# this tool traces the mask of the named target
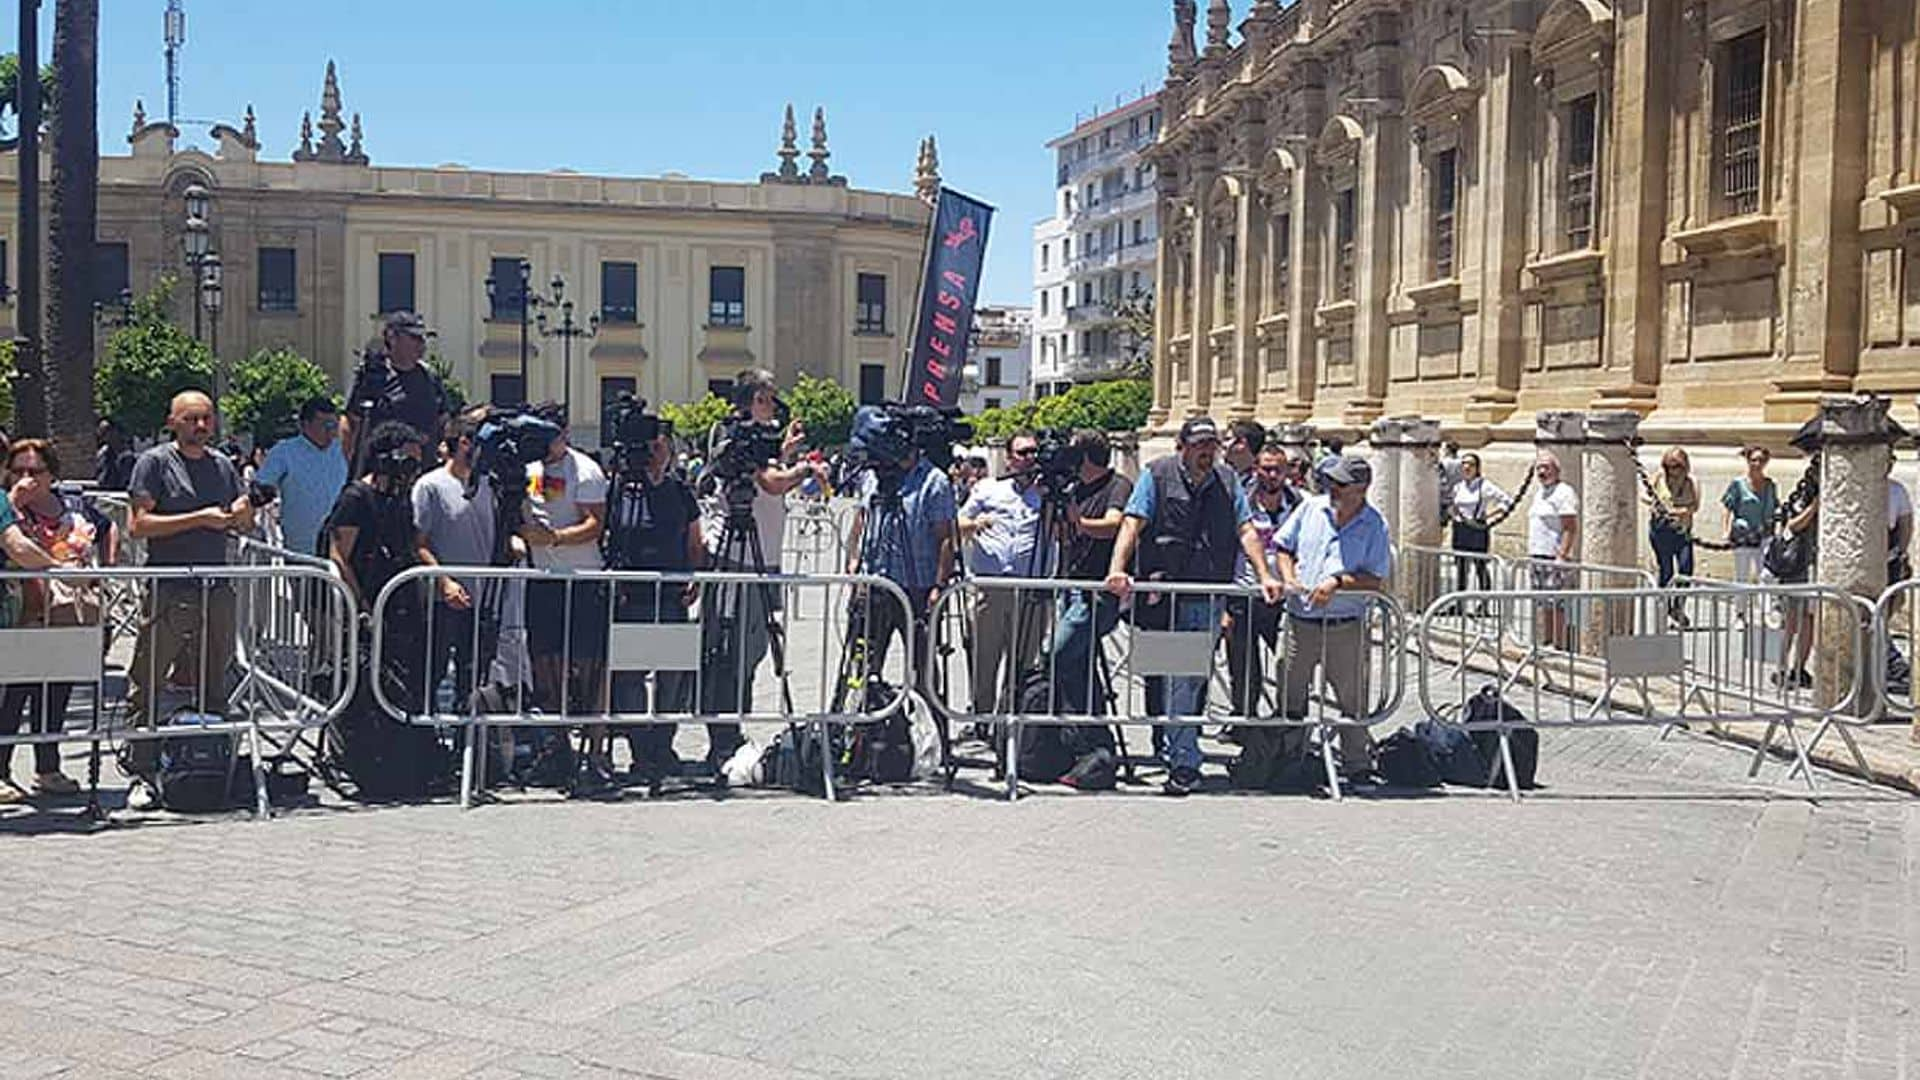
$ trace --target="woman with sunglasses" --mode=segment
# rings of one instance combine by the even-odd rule
[[[19,560],[9,548],[9,557],[24,564],[40,563],[36,568],[93,566],[97,529],[84,511],[67,504],[56,490],[59,462],[52,445],[41,439],[26,439],[13,443],[6,451],[6,471],[11,483],[7,505],[15,520],[11,531],[18,531],[33,555]],[[70,683],[33,683],[10,685],[0,695],[0,736],[13,736],[31,714],[30,730],[46,733],[62,730],[72,687]],[[62,772],[58,743],[39,743],[34,745],[35,769],[32,791],[41,795],[63,795],[77,792],[78,784]],[[18,626],[32,627],[46,623],[51,590],[45,581],[31,581],[22,591],[24,604]],[[0,803],[20,801],[25,796],[11,781],[12,746],[0,746]]]

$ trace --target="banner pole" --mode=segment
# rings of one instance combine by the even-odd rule
[[[932,262],[939,222],[940,197],[944,192],[944,184],[935,190],[929,209],[929,218],[923,242],[920,277],[912,294],[914,306],[913,321],[902,347],[899,401],[907,403],[909,385],[913,375],[913,363],[914,343],[919,340],[924,328],[921,324],[925,316],[921,300],[932,271]]]

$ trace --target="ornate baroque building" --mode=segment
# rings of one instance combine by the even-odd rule
[[[344,380],[387,309],[417,309],[439,332],[433,345],[474,397],[518,398],[521,330],[517,265],[531,263],[531,290],[545,294],[560,275],[577,324],[598,317],[598,336],[571,341],[571,386],[563,386],[563,339],[530,332],[527,397],[571,400],[582,439],[596,439],[601,400],[624,389],[656,401],[690,401],[749,365],[769,367],[784,381],[804,372],[832,378],[873,399],[896,393],[923,253],[929,197],[939,184],[932,140],[922,143],[912,194],[859,190],[831,172],[825,118],[816,110],[806,150],[789,106],[774,169],[746,184],[669,175],[650,178],[375,165],[364,148],[360,116],[346,117],[333,64],[327,65],[318,123],[304,117],[291,162],[263,161],[251,108],[242,124],[213,126],[214,153],[178,145],[179,131],[136,112],[127,155],[101,158],[99,226],[102,298],[149,288],[165,275],[189,280],[183,253],[184,191],[196,182],[209,190],[211,246],[222,258],[225,303],[215,316],[220,355],[229,361],[263,347],[290,346]],[[17,158],[0,156],[0,272],[12,271]],[[193,291],[184,286],[175,295],[184,322]]]
[[[1194,0],[1175,0],[1162,136],[1149,155],[1158,168],[1160,231],[1155,407],[1149,426],[1163,430],[1189,413],[1299,421],[1351,432],[1386,414],[1438,418],[1465,443],[1530,439],[1537,409],[1632,409],[1648,439],[1732,446],[1747,438],[1779,443],[1824,392],[1890,392],[1906,413],[1920,384],[1920,125],[1920,5],[1913,0],[1315,0],[1256,0],[1237,28],[1226,0],[1211,0],[1197,48]]]

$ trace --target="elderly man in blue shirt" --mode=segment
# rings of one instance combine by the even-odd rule
[[[335,405],[324,397],[313,397],[302,404],[298,414],[300,433],[275,443],[255,478],[258,483],[278,489],[283,547],[306,555],[321,552],[320,531],[348,480],[348,463],[338,439],[339,417]]]
[[[1052,566],[1054,544],[1040,536],[1043,496],[1038,484],[1038,440],[1032,432],[1021,431],[1008,438],[1008,473],[1003,478],[977,483],[958,516],[958,528],[966,546],[968,568],[975,577],[1046,577]],[[1010,588],[983,588],[974,611],[973,669],[973,707],[976,715],[1008,711],[1020,670],[1039,657],[1043,636],[1046,592],[1020,592]]]
[[[1392,571],[1392,554],[1385,519],[1366,500],[1372,472],[1366,460],[1347,455],[1324,458],[1314,469],[1322,494],[1306,500],[1281,528],[1275,539],[1277,567],[1288,592],[1287,609],[1288,630],[1282,681],[1282,714],[1293,719],[1305,718],[1315,667],[1323,671],[1340,713],[1350,720],[1364,717],[1368,710],[1369,599],[1353,594],[1379,590]],[[1339,730],[1342,771],[1351,781],[1371,774],[1370,741],[1364,726],[1342,726]],[[1242,743],[1248,754],[1275,753],[1277,746],[1296,745],[1300,736],[1285,729],[1260,729],[1252,746]]]

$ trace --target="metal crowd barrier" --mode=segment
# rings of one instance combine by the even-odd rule
[[[1526,727],[1649,725],[1664,728],[1691,723],[1765,722],[1767,730],[1750,763],[1749,776],[1755,775],[1777,732],[1784,733],[1797,761],[1787,778],[1802,774],[1811,791],[1815,782],[1806,755],[1828,730],[1838,730],[1850,747],[1854,743],[1845,726],[1864,700],[1866,632],[1859,602],[1843,592],[1823,586],[1744,586],[1694,580],[1687,589],[1526,589],[1495,593],[1452,593],[1435,600],[1419,621],[1419,700],[1429,717],[1458,721],[1475,684],[1490,685],[1508,702],[1527,689]],[[1547,610],[1557,611],[1571,631],[1555,641],[1532,638],[1489,644],[1485,624],[1525,625]],[[1802,678],[1797,660],[1803,633],[1818,660],[1818,674]],[[1506,720],[1483,720],[1468,724],[1469,729],[1499,731],[1503,758],[1511,758]],[[1816,724],[1813,738],[1802,744],[1799,725]],[[1506,769],[1510,793],[1519,796],[1510,760]],[[1605,624],[1605,634],[1581,632],[1596,623]]]
[[[354,624],[354,599],[332,570],[276,562],[269,565],[186,567],[122,567],[0,572],[0,580],[18,588],[36,582],[80,598],[79,604],[48,605],[39,623],[0,628],[0,684],[12,691],[41,692],[52,730],[0,736],[3,745],[82,742],[146,742],[182,733],[246,735],[252,750],[256,811],[266,815],[265,736],[319,727],[344,711],[355,689],[355,643],[349,634],[308,635],[296,651],[273,639],[281,632],[267,596],[291,590],[304,598],[309,626]],[[68,694],[84,691],[87,724],[70,728]],[[183,728],[163,722],[182,715],[190,717]],[[56,621],[55,605],[67,612]]]
[[[1266,603],[1257,587],[1139,581],[1125,604],[1088,582],[985,577],[971,579],[942,594],[932,614],[934,671],[925,689],[936,708],[956,720],[1004,725],[1007,796],[1018,798],[1018,741],[1022,725],[1187,725],[1224,722],[1238,729],[1293,729],[1317,734],[1329,789],[1337,799],[1341,793],[1333,740],[1351,737],[1392,714],[1402,699],[1405,672],[1404,613],[1392,596],[1346,591],[1339,596],[1358,605],[1353,613],[1320,623]],[[1039,672],[1045,678],[1046,708],[1035,712],[1018,699],[1021,672]],[[981,651],[1005,654],[1004,668],[996,681],[974,678]],[[1069,610],[1095,645],[1080,661],[1077,633],[1063,633],[1062,618]],[[1181,711],[1175,699],[1191,696],[1195,684],[1180,680],[1203,680],[1199,708]],[[997,695],[993,701],[973,701],[976,689]],[[956,626],[967,634],[964,647],[950,636]]]
[[[1878,693],[1879,716],[1904,714],[1910,718],[1914,715],[1916,701],[1912,688],[1911,668],[1916,643],[1920,643],[1920,604],[1915,594],[1920,592],[1920,580],[1911,579],[1891,585],[1883,591],[1873,604],[1873,673],[1872,684]]]
[[[813,499],[790,499],[779,568],[802,574],[839,573],[845,565],[845,537],[850,518],[847,505]]]
[[[490,727],[631,727],[689,722],[712,724],[768,723],[810,729],[820,748],[826,792],[835,788],[829,725],[878,723],[909,707],[918,646],[911,631],[877,651],[851,634],[828,636],[823,611],[871,629],[911,624],[907,597],[893,582],[867,575],[760,575],[738,572],[555,571],[491,567],[412,567],[386,583],[373,605],[372,669],[391,673],[371,688],[379,708],[401,722],[470,730],[461,769],[461,805],[470,805],[483,771],[475,757]],[[534,633],[533,678],[505,687],[475,673],[498,647],[493,618],[511,587],[524,586],[533,620],[553,619],[551,636]],[[451,608],[440,593],[449,579],[466,590],[467,608]],[[574,674],[541,686],[543,658]],[[405,696],[393,701],[390,680]],[[759,678],[762,663],[775,665]]]

